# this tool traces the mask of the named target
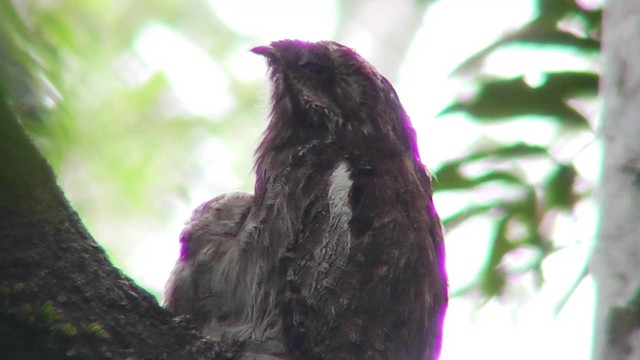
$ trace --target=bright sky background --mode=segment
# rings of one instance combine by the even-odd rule
[[[524,293],[489,301],[481,307],[469,297],[451,298],[446,320],[442,360],[465,359],[589,359],[595,288],[590,279],[583,281],[559,315],[554,315],[555,306],[578,276],[589,252],[596,219],[592,204],[580,204],[574,217],[562,218],[558,230],[570,246],[550,257],[544,264],[546,282],[540,291],[534,293],[531,279],[523,279]],[[436,114],[448,104],[459,90],[460,84],[448,77],[451,71],[467,57],[487,45],[506,30],[516,28],[532,16],[532,2],[523,0],[441,0],[432,5],[402,67],[396,88],[418,134],[423,162],[432,167],[444,160],[459,156],[486,129],[470,123],[458,115],[436,120]],[[234,104],[227,91],[228,80],[218,65],[201,50],[184,38],[159,24],[149,26],[138,38],[136,50],[146,62],[150,72],[161,69],[165,71],[185,106],[194,113],[215,117],[230,111]],[[312,40],[330,39],[334,32],[337,10],[332,1],[211,1],[211,8],[232,30],[259,41],[246,47],[285,38]],[[160,292],[178,254],[178,235],[192,208],[214,195],[206,191],[211,187],[195,185],[191,196],[193,203],[181,209],[181,216],[160,233],[143,233],[143,247],[127,261],[130,275],[149,288]],[[448,269],[452,290],[458,289],[471,281],[484,260],[477,255],[486,253],[488,236],[481,235],[492,231],[491,224],[480,219],[447,234]],[[512,50],[492,59],[488,68],[499,74],[514,74],[530,67],[533,72],[568,64],[584,69],[593,65],[568,54],[523,55],[524,50]],[[221,191],[233,191],[241,181],[220,173],[220,169],[230,169],[230,152],[212,139],[201,151],[222,154],[210,168],[217,169],[216,174],[204,174],[203,181],[218,181]],[[549,129],[537,122],[534,127],[491,127],[490,132],[495,138],[513,139],[515,130],[524,142],[544,144],[550,137]],[[235,73],[245,79],[265,79],[264,115],[266,119],[266,68],[262,59],[244,50],[238,52]],[[577,155],[578,166],[583,174],[594,181],[597,177],[599,153],[597,146],[587,146]],[[435,198],[440,214],[448,214],[467,200],[443,195]],[[349,45],[357,50],[360,44],[355,40]],[[256,139],[247,139],[248,144],[255,144]],[[210,98],[220,99],[215,105]]]

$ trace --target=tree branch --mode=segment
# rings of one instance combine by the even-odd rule
[[[155,299],[112,265],[101,248],[91,237],[57,185],[52,170],[26,135],[4,96],[0,98],[0,357],[15,359],[209,359],[239,359],[242,350],[240,344],[225,346],[203,339],[185,319],[174,319],[170,313],[158,305]]]

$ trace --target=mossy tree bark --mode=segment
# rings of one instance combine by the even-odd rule
[[[187,321],[177,320],[161,307],[152,296],[112,266],[101,247],[92,239],[56,184],[53,172],[28,138],[3,97],[0,101],[0,359],[239,359],[241,350],[238,345],[225,348],[201,338]]]

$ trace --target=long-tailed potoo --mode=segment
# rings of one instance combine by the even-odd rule
[[[270,73],[272,106],[270,121],[256,153],[256,180],[254,205],[248,217],[246,231],[243,236],[252,249],[242,262],[258,265],[250,302],[250,316],[255,336],[282,336],[289,359],[435,359],[439,356],[442,324],[447,302],[447,282],[444,266],[444,247],[440,220],[433,206],[430,178],[420,160],[413,128],[391,84],[366,61],[349,48],[330,41],[312,43],[293,40],[285,40],[254,48],[253,52],[266,57]]]

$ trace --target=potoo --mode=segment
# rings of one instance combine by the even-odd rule
[[[180,236],[181,248],[180,255],[166,284],[164,306],[176,315],[188,315],[194,323],[202,335],[214,340],[230,341],[236,349],[240,340],[242,352],[241,360],[285,360],[284,348],[280,336],[254,338],[250,318],[248,314],[257,267],[249,263],[242,263],[241,255],[245,250],[240,235],[253,203],[253,196],[247,193],[237,192],[218,196],[202,204],[195,209]]]
[[[202,204],[195,209],[180,236],[181,248],[180,256],[167,283],[165,291],[165,307],[175,314],[191,316],[202,334],[214,339],[219,339],[225,330],[235,328],[244,324],[250,293],[245,282],[239,280],[245,276],[240,273],[238,261],[240,246],[237,236],[245,221],[254,198],[248,193],[237,192],[218,196]]]
[[[246,247],[239,257],[244,267],[257,266],[253,275],[247,322],[252,324],[254,338],[283,337],[288,359],[435,359],[439,355],[442,324],[447,302],[447,285],[441,224],[433,205],[430,178],[419,158],[414,131],[392,85],[353,50],[331,41],[313,43],[285,40],[251,50],[267,58],[272,86],[271,118],[256,154],[256,180],[254,204],[240,235]]]

